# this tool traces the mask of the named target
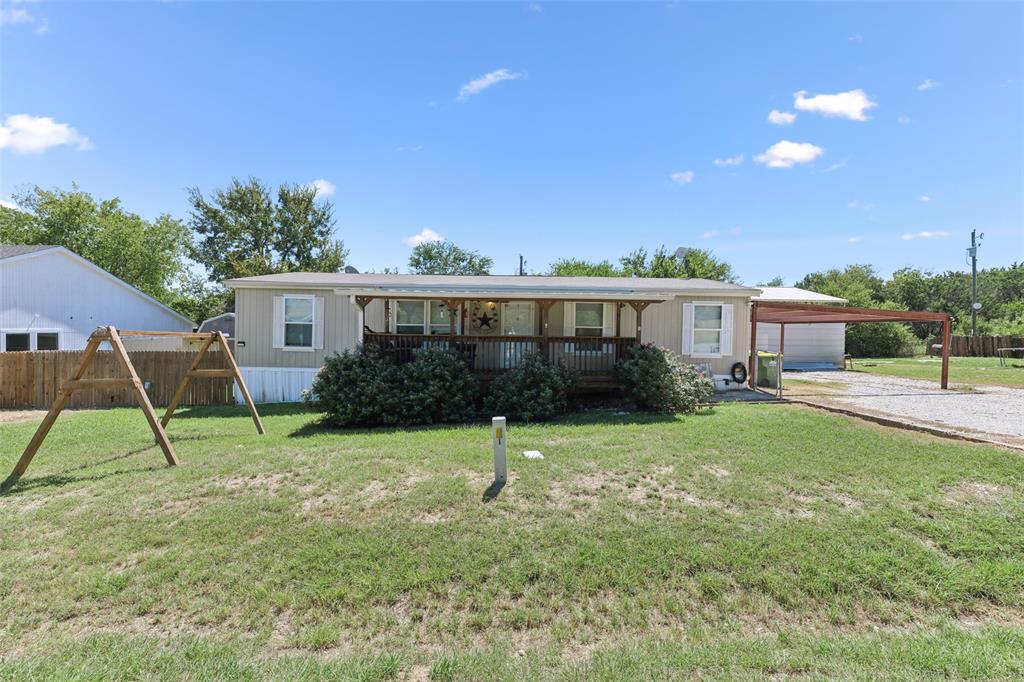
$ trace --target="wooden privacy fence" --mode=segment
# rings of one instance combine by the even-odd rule
[[[0,409],[48,409],[56,398],[61,387],[82,359],[83,351],[0,352]],[[129,356],[154,406],[165,406],[169,404],[177,388],[196,357],[195,350],[176,351],[128,351]],[[229,378],[212,378],[199,382],[191,382],[181,403],[185,405],[231,405],[235,404],[233,380]],[[81,408],[136,406],[137,402],[130,388],[94,388],[78,390],[69,400],[68,407]],[[118,376],[123,372],[113,351],[98,351],[91,366],[83,378]],[[224,369],[229,367],[227,358],[221,353],[207,353],[200,362],[199,369]]]
[[[997,355],[997,348],[1024,348],[1024,336],[995,335],[973,336],[951,336],[950,343],[950,354],[954,356],[974,356],[993,357]],[[941,340],[932,338],[928,344],[928,353],[934,355],[941,354],[941,350],[935,349],[935,344],[940,344]]]

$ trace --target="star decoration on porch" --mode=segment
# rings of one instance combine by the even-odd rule
[[[489,329],[493,329],[492,324],[496,319],[496,317],[492,317],[485,312],[483,314],[477,317],[477,326],[482,329],[485,328]]]

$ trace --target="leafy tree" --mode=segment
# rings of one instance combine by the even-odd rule
[[[884,280],[878,276],[873,267],[869,265],[850,265],[842,270],[836,269],[808,274],[794,286],[821,293],[846,298],[852,306],[868,307],[883,300]]]
[[[758,284],[757,286],[762,287],[781,287],[785,286],[783,278],[780,276],[776,276],[766,282]]]
[[[234,178],[228,188],[216,190],[208,201],[197,186],[189,190],[191,209],[189,223],[195,234],[192,252],[193,258],[205,266],[210,280],[217,282],[232,278],[295,271],[337,272],[343,268],[347,254],[341,241],[333,239],[334,225],[333,208],[329,201],[316,201],[316,189],[309,186],[284,184],[279,187],[275,201],[270,189],[256,178],[249,178],[245,183]]]
[[[552,276],[595,276],[608,277],[623,276],[621,272],[608,260],[596,263],[592,263],[577,259],[558,259],[550,267],[548,274]]]
[[[166,303],[173,308],[198,324],[204,320],[229,310],[232,292],[219,285],[211,285],[204,276],[190,272],[185,272],[175,287],[170,291]]]
[[[417,274],[450,275],[488,275],[493,265],[492,259],[477,252],[464,249],[448,241],[424,242],[416,246],[409,258],[409,267],[412,273]]]
[[[733,272],[731,265],[714,257],[710,251],[694,249],[689,250],[683,258],[679,258],[673,253],[669,253],[665,247],[661,246],[650,257],[646,249],[640,248],[618,259],[621,267],[616,267],[608,261],[594,263],[573,259],[563,259],[552,264],[548,274],[561,276],[576,275],[663,278],[699,278],[730,282],[736,282],[737,278]]]
[[[37,186],[14,197],[20,209],[0,208],[0,243],[57,245],[65,247],[142,291],[166,303],[171,303],[171,286],[184,270],[184,258],[188,245],[188,230],[180,221],[167,215],[161,215],[151,222],[125,210],[118,199],[97,200],[74,184],[70,190],[48,190]]]

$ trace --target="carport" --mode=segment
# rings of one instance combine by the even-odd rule
[[[942,346],[941,389],[948,389],[948,374],[951,319],[947,313],[916,311],[898,311],[881,309],[828,306],[815,304],[762,301],[752,301],[750,325],[749,387],[754,388],[756,384],[757,323],[775,323],[780,325],[780,355],[785,356],[785,324],[861,323],[870,322],[920,322],[927,321],[943,323]]]

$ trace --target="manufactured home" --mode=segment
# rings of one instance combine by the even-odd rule
[[[614,381],[614,364],[638,341],[669,348],[713,376],[718,390],[740,387],[733,377],[748,363],[750,302],[761,290],[712,280],[687,279],[514,276],[455,276],[318,273],[297,272],[226,280],[225,285],[235,291],[235,354],[253,397],[262,402],[298,401],[329,355],[372,343],[402,362],[424,346],[443,346],[461,353],[474,372],[488,377],[515,367],[525,353],[537,352],[577,370],[586,384]]]

